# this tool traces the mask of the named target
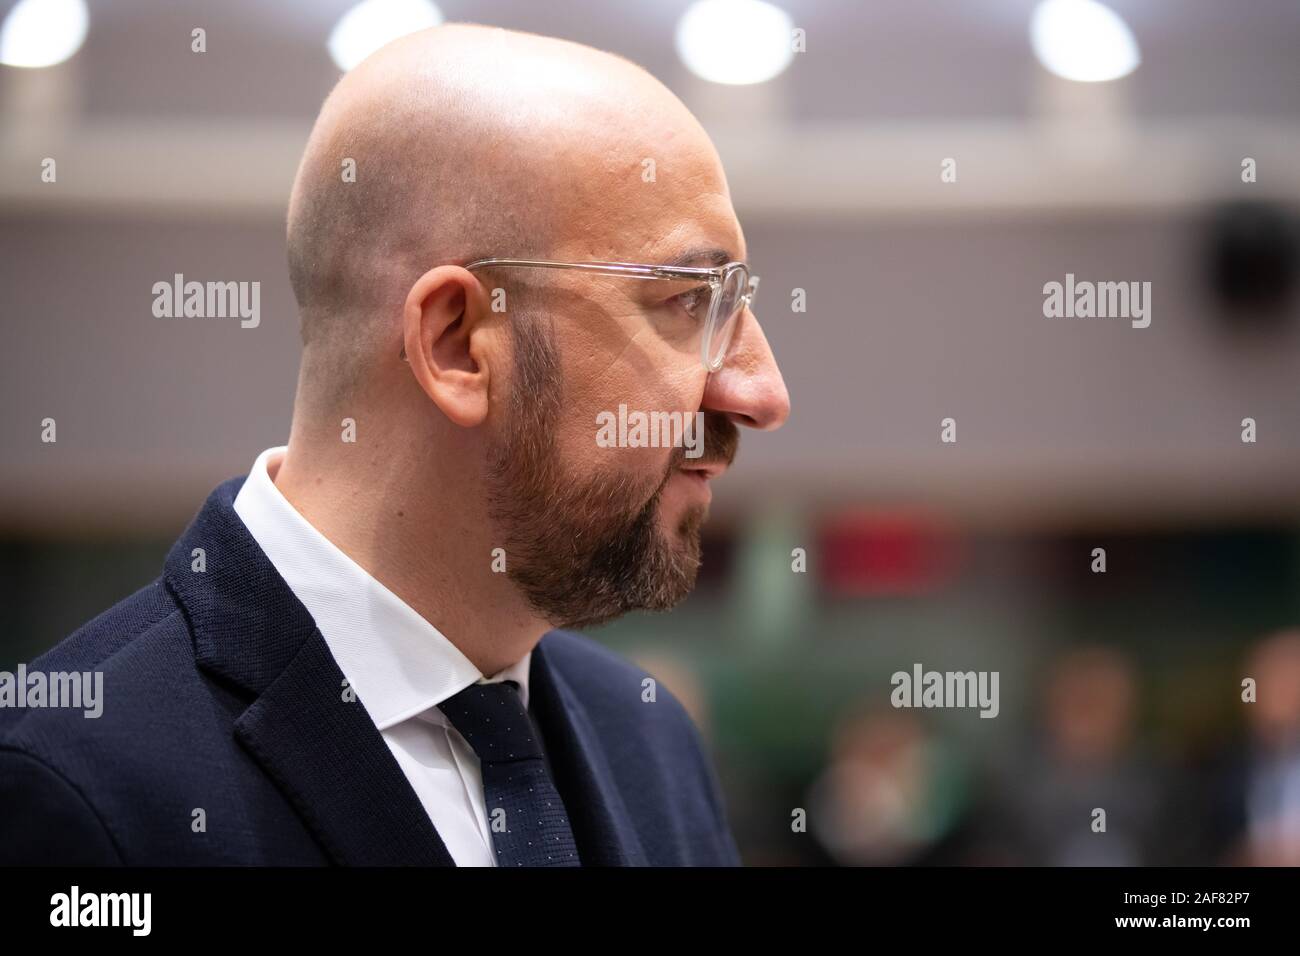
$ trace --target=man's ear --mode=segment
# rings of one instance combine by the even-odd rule
[[[491,359],[487,320],[491,317],[485,292],[473,274],[459,266],[443,265],[424,273],[409,290],[403,310],[403,332],[406,357],[416,380],[424,391],[452,422],[463,427],[473,427],[482,423],[488,414],[489,367]]]

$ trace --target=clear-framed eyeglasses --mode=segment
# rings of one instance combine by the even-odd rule
[[[506,258],[488,258],[470,262],[464,267],[469,271],[491,268],[520,268],[577,270],[592,274],[650,280],[699,283],[699,287],[682,294],[687,299],[702,332],[699,345],[701,361],[710,373],[721,369],[744,310],[753,304],[759,277],[751,275],[746,263],[733,262],[717,267],[685,267],[615,262],[582,262],[578,263]],[[693,299],[690,292],[698,293]]]

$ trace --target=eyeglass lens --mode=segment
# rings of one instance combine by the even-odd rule
[[[717,367],[729,346],[743,308],[743,300],[748,284],[747,271],[741,268],[733,268],[724,274],[718,293],[719,297],[718,307],[713,313],[714,325],[708,345],[706,360],[711,367]]]

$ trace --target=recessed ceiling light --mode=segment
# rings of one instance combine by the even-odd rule
[[[1066,79],[1085,82],[1113,81],[1130,73],[1141,63],[1138,44],[1130,28],[1117,13],[1095,0],[1044,0],[1033,12],[1030,29],[1031,43],[1035,54],[1044,67],[1053,73]]]
[[[75,54],[85,41],[88,25],[88,13],[84,0],[21,0],[10,11],[0,28],[0,62],[10,66],[34,68],[51,66],[63,62]]]
[[[736,85],[761,83],[774,78],[788,67],[794,55],[793,24],[788,14],[779,7],[761,0],[699,0],[684,12],[676,28],[676,48],[683,62],[694,74],[712,82]]]
[[[375,51],[393,40],[418,30],[439,25],[443,22],[443,15],[437,6],[429,0],[365,0],[347,11],[338,21],[332,31],[327,44],[332,60],[344,71],[350,70]]]

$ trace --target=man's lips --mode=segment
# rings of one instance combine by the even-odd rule
[[[721,462],[715,462],[705,463],[688,461],[680,466],[679,470],[691,477],[706,481],[719,477],[725,472],[727,465]]]

